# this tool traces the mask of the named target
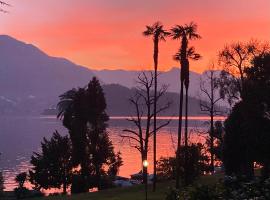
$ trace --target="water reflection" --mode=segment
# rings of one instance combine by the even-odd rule
[[[15,177],[18,173],[27,171],[30,167],[29,161],[33,151],[38,151],[42,137],[50,138],[55,128],[62,134],[67,134],[67,130],[61,125],[61,121],[58,120],[53,116],[41,117],[0,117],[0,152],[2,153],[0,161],[0,169],[3,173],[5,180],[5,184],[6,190],[13,190],[16,185],[15,180],[14,182]],[[110,137],[113,142],[116,151],[121,151],[124,163],[124,164],[120,169],[120,176],[124,176],[128,177],[132,174],[141,170],[140,155],[135,149],[130,147],[130,141],[125,140],[119,136],[123,129],[132,128],[131,124],[125,121],[126,117],[111,117],[109,129],[108,129]],[[177,132],[177,118],[167,117],[163,117],[158,120],[172,119],[171,124],[167,127],[162,129],[157,136],[157,157],[166,156],[173,156],[175,152]],[[191,117],[189,122],[190,138],[193,142],[204,142],[204,137],[198,134],[198,130],[204,130],[203,123],[210,118],[202,117]],[[150,174],[153,166],[152,163],[152,153],[151,148],[152,141],[150,141],[149,164]],[[222,120],[225,118],[217,118],[217,120]]]

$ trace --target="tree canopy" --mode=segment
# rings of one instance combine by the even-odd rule
[[[59,113],[57,117],[63,120],[63,125],[68,129],[72,145],[72,161],[74,167],[80,166],[80,173],[85,180],[85,191],[92,187],[98,187],[99,189],[103,188],[101,183],[103,178],[113,174],[117,173],[118,169],[122,164],[120,153],[116,154],[112,143],[109,137],[106,129],[109,118],[106,112],[106,100],[101,86],[97,78],[95,76],[85,88],[72,89],[60,96],[60,101],[58,104]]]
[[[63,192],[66,193],[66,189],[71,182],[72,171],[71,154],[71,144],[70,140],[68,136],[61,136],[56,130],[50,140],[47,140],[45,137],[41,143],[41,152],[39,153],[35,152],[31,159],[30,163],[34,166],[29,172],[30,176],[30,181],[35,187],[37,189],[63,188]]]
[[[253,176],[253,162],[259,162],[266,170],[267,177],[269,173],[269,168],[270,138],[269,134],[270,130],[270,120],[269,116],[270,106],[270,99],[269,95],[270,89],[270,54],[265,54],[256,58],[251,62],[252,66],[244,70],[246,75],[243,82],[242,100],[235,105],[230,115],[225,123],[225,130],[226,132],[224,140],[224,163],[228,174],[242,174],[249,176]]]

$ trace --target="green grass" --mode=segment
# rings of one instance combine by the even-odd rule
[[[116,188],[105,190],[99,192],[89,193],[79,194],[67,196],[52,196],[41,198],[37,198],[32,200],[144,200],[145,198],[145,190],[144,185],[138,185],[136,186],[129,187],[123,188]],[[166,192],[168,192],[170,187],[174,187],[174,182],[172,181],[168,181],[166,182],[162,182],[157,184],[157,188],[156,192],[152,192],[152,185],[148,185],[148,199],[151,200],[164,200],[166,195]],[[197,183],[202,184],[207,184],[207,185],[216,183],[223,175],[221,174],[217,174],[212,176],[208,175],[204,176],[197,181]]]
[[[105,190],[98,192],[79,194],[72,195],[68,196],[61,196],[63,195],[56,196],[52,196],[41,198],[37,198],[34,200],[93,200],[144,200],[145,198],[145,189],[143,185],[137,185],[135,186],[123,188],[114,188]],[[151,200],[157,200],[161,199],[164,200],[166,195],[166,191],[168,191],[168,187],[173,184],[170,182],[165,182],[163,183],[159,183],[157,186],[157,190],[154,194],[152,191],[152,185],[148,185],[148,199]]]

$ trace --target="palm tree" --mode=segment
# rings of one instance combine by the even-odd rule
[[[163,26],[160,22],[156,22],[151,26],[146,26],[146,30],[143,33],[143,35],[147,37],[151,36],[153,38],[154,48],[153,58],[154,60],[154,122],[153,145],[153,158],[154,160],[153,165],[154,169],[153,185],[153,191],[155,191],[156,187],[156,120],[157,100],[157,73],[158,63],[159,43],[161,41],[165,41],[165,39],[170,33],[165,30],[164,30]]]
[[[60,96],[60,100],[58,104],[57,103],[58,113],[57,118],[62,120],[63,125],[68,129],[69,133],[72,143],[72,161],[75,166],[81,164],[81,172],[83,177],[87,177],[88,173],[88,168],[86,148],[86,144],[84,142],[82,145],[82,141],[85,142],[86,134],[85,127],[87,122],[86,117],[87,107],[85,103],[86,95],[85,96],[86,90],[85,88],[79,88],[77,89],[73,89],[66,92]],[[85,192],[88,188],[84,188]]]
[[[185,146],[187,146],[187,141],[188,111],[188,98],[189,76],[189,59],[193,59],[198,60],[200,57],[200,55],[195,53],[194,48],[188,48],[188,41],[190,40],[199,39],[200,37],[201,36],[196,33],[197,31],[197,26],[195,23],[191,22],[190,24],[185,24],[184,26],[178,25],[174,26],[171,30],[171,35],[173,40],[181,40],[181,46],[178,52],[174,57],[176,59],[180,62],[181,69],[180,84],[180,89],[179,110],[178,133],[177,150],[176,155],[177,161],[176,188],[179,188],[179,178],[180,168],[179,164],[180,160],[179,155],[181,143],[182,122],[183,98],[183,94],[184,86],[185,84],[186,94],[186,107],[185,120],[186,118],[185,125]]]

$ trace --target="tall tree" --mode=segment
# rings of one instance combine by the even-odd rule
[[[52,138],[48,141],[45,137],[41,145],[41,152],[39,153],[34,152],[34,154],[31,158],[31,163],[34,167],[29,171],[30,177],[30,182],[38,189],[45,188],[43,189],[56,188],[63,188],[63,193],[66,194],[67,188],[71,182],[72,171],[71,152],[71,147],[70,140],[68,136],[61,136],[56,130],[53,134]],[[23,179],[25,174],[22,174],[17,178],[22,186],[24,182]]]
[[[233,103],[239,101],[242,97],[243,83],[245,79],[246,74],[245,73],[246,69],[250,67],[250,64],[255,57],[259,57],[270,51],[270,47],[269,43],[263,43],[256,40],[252,40],[247,42],[236,42],[226,45],[219,53],[218,57],[220,65],[224,68],[220,76],[220,92],[222,97],[227,100],[230,105],[233,105]]]
[[[125,134],[122,134],[121,137],[129,139],[131,142],[132,147],[136,148],[140,152],[141,156],[141,164],[145,160],[147,160],[149,147],[149,140],[152,135],[159,130],[169,124],[170,120],[163,122],[165,123],[160,124],[155,128],[151,128],[152,121],[155,114],[154,107],[155,98],[152,91],[154,79],[154,75],[149,71],[149,75],[144,72],[138,75],[138,86],[134,95],[129,100],[135,111],[135,117],[128,118],[127,120],[131,122],[135,125],[135,129],[124,129]],[[157,107],[156,114],[160,113],[164,111],[170,107],[171,103],[169,101],[164,104]],[[164,95],[168,87],[164,86],[157,93],[156,99],[158,104],[159,101]],[[147,173],[144,169],[144,182],[147,181]],[[143,122],[143,116],[146,116],[146,123]]]
[[[178,135],[177,150],[176,155],[177,159],[176,188],[179,188],[179,180],[180,166],[179,164],[180,160],[179,156],[181,143],[182,119],[183,103],[183,94],[184,86],[185,84],[186,92],[186,108],[185,135],[185,146],[187,146],[187,129],[188,123],[187,119],[188,109],[187,110],[188,104],[188,98],[189,76],[189,60],[188,56],[189,54],[193,54],[194,56],[194,60],[198,60],[201,56],[199,54],[195,54],[194,48],[188,48],[188,44],[189,40],[193,40],[201,38],[200,37],[200,36],[197,32],[197,26],[195,23],[191,22],[190,24],[185,24],[184,26],[178,25],[174,26],[171,30],[171,35],[173,40],[181,40],[181,46],[176,56],[176,58],[177,56],[181,66],[180,87],[179,111],[178,131]]]
[[[209,133],[210,143],[210,148],[211,160],[210,158],[211,163],[210,164],[211,172],[214,172],[214,117],[222,114],[222,112],[218,105],[218,104],[222,99],[219,94],[219,87],[217,81],[217,77],[218,79],[219,72],[215,70],[215,67],[213,63],[209,70],[205,71],[200,81],[200,108],[203,113],[208,115],[209,117],[210,115],[210,129]]]
[[[225,172],[229,175],[231,174],[244,175],[250,178],[254,177],[254,167],[253,163],[256,162],[260,163],[263,167],[263,176],[267,178],[269,175],[269,168],[270,164],[269,155],[270,151],[269,147],[270,139],[269,135],[270,127],[270,99],[269,95],[270,89],[269,81],[270,81],[270,54],[266,54],[257,58],[252,62],[251,67],[246,68],[244,73],[245,73],[242,89],[241,100],[235,104],[229,116],[225,122],[224,153],[224,158]]]
[[[154,46],[153,58],[154,62],[154,73],[155,71],[154,80],[154,125],[153,144],[153,166],[154,170],[153,185],[153,191],[155,191],[156,187],[156,141],[156,128],[157,124],[156,121],[157,97],[157,76],[158,64],[159,44],[160,41],[165,41],[165,39],[170,33],[165,30],[164,29],[163,25],[159,22],[157,22],[152,25],[153,26],[146,26],[146,30],[143,33],[143,35],[148,37],[151,36],[153,40]]]
[[[115,154],[113,145],[109,137],[106,129],[109,118],[106,112],[106,100],[101,86],[97,78],[93,77],[86,88],[73,89],[60,96],[60,101],[58,105],[59,112],[58,117],[63,119],[63,124],[69,131],[72,144],[72,158],[74,166],[80,166],[80,172],[85,182],[83,185],[85,193],[91,187],[97,187],[103,189],[102,180],[103,177],[108,177],[109,171],[112,172],[112,167],[115,168],[116,166],[113,160],[118,160],[121,154]],[[107,171],[103,170],[107,168]]]

